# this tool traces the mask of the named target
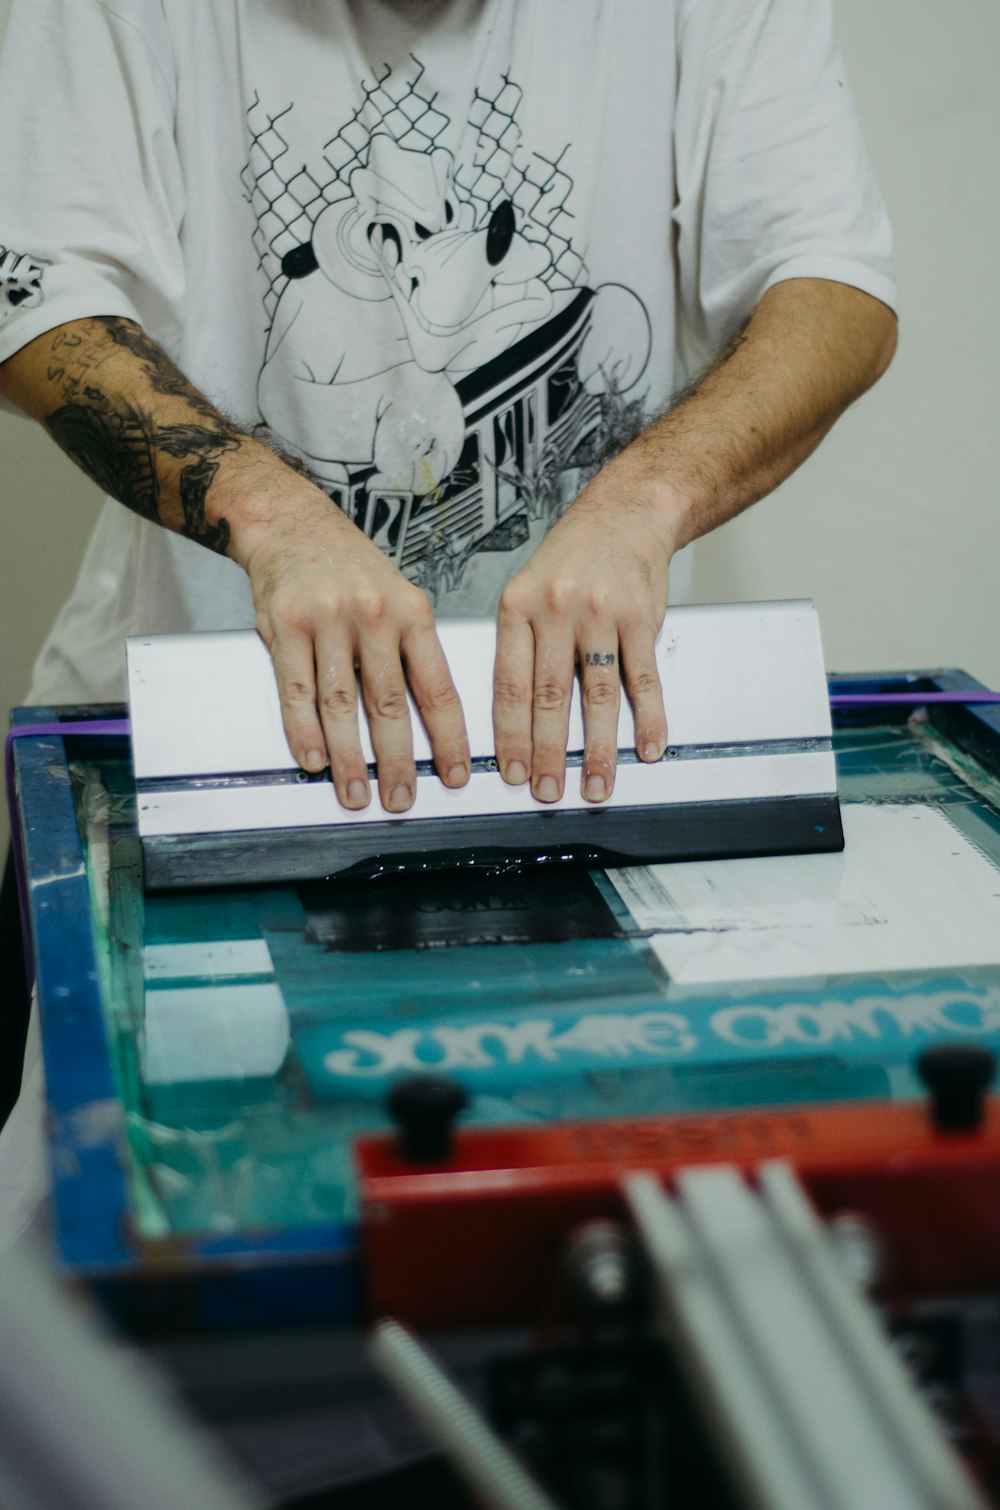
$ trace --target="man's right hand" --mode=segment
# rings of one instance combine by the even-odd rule
[[[427,731],[437,771],[446,785],[460,788],[470,777],[470,757],[462,710],[436,630],[429,600],[337,507],[311,490],[256,530],[248,551],[236,537],[231,552],[246,569],[253,589],[257,627],[272,656],[278,684],[284,727],[291,751],[304,769],[317,773],[329,762],[338,798],[347,809],[362,809],[370,800],[368,772],[358,733],[358,681],[376,758],[380,803],[390,812],[403,812],[414,803],[416,773],[406,689],[408,685]]]
[[[459,787],[469,779],[470,760],[462,710],[435,629],[430,603],[312,481],[217,410],[139,325],[114,315],[69,321],[30,342],[0,366],[0,391],[44,425],[75,462],[133,512],[236,560],[250,575],[260,632],[273,656],[289,748],[305,770],[320,771],[329,761],[338,797],[347,808],[363,808],[370,800],[368,772],[358,735],[358,675],[377,765],[380,801],[389,812],[402,812],[414,802],[416,777],[406,688],[408,684],[430,740],[436,768],[446,786]]]

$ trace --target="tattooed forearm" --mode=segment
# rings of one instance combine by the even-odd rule
[[[198,424],[173,424],[157,428],[156,439],[161,449],[175,458],[182,458],[196,453],[217,456],[237,448],[243,437]]]
[[[206,500],[224,454],[236,450],[249,439],[190,384],[169,358],[139,327],[118,318],[102,317],[88,322],[92,339],[73,326],[54,333],[46,375],[65,401],[42,418],[58,444],[99,486],[142,517],[178,529],[180,533],[223,554],[231,541],[228,521],[208,518]],[[129,398],[115,392],[104,376],[116,348],[126,350],[139,360],[138,387],[152,390],[145,404],[134,390]],[[153,394],[180,400],[192,419],[167,424],[156,417],[158,401]],[[176,469],[170,462],[188,463]]]
[[[259,542],[291,503],[307,499],[313,512],[334,507],[306,465],[261,426],[249,434],[196,388],[157,343],[132,321],[110,316],[73,320],[37,338],[0,364],[0,392],[45,426],[62,448],[99,486],[142,517],[177,532],[245,565]]]
[[[212,524],[206,517],[205,504],[206,495],[218,469],[218,462],[203,456],[199,461],[181,471],[179,482],[180,497],[184,518],[183,533],[188,537],[222,554],[226,553],[230,540],[229,522],[223,518]]]
[[[119,317],[97,317],[95,321],[115,345],[126,349],[139,359],[144,373],[152,388],[163,395],[182,398],[194,412],[226,428],[238,438],[242,438],[242,432],[219,412],[203,395],[198,392],[160,346],[148,336],[141,327]]]
[[[146,519],[159,521],[158,491],[155,462],[155,437],[150,417],[123,400],[115,404],[94,387],[87,387],[81,402],[69,402],[47,417],[46,424],[57,443],[100,487]]]
[[[231,535],[225,518],[213,523],[206,517],[205,498],[219,467],[218,457],[239,447],[239,438],[228,430],[193,423],[157,426],[150,415],[119,396],[114,398],[90,384],[77,402],[65,404],[46,418],[47,427],[61,448],[103,489],[144,518],[160,523],[171,523],[163,511],[159,464],[161,456],[193,461],[178,472],[177,487],[181,511],[180,533],[224,555]]]

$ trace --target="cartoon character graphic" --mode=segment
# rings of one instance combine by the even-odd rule
[[[569,239],[571,178],[558,165],[523,151],[515,118],[521,92],[506,78],[492,102],[481,101],[476,153],[463,165],[426,135],[434,101],[418,92],[420,74],[391,93],[388,73],[367,97],[368,108],[381,103],[384,121],[426,113],[401,141],[382,125],[328,182],[319,205],[297,219],[294,243],[257,190],[258,173],[273,175],[284,149],[273,118],[253,139],[273,141],[272,156],[248,164],[244,181],[257,215],[264,257],[278,244],[267,304],[270,322],[257,392],[262,421],[305,459],[311,471],[362,529],[434,597],[457,590],[471,558],[482,550],[510,552],[539,535],[575,491],[572,482],[625,412],[642,408],[634,393],[650,356],[650,328],[645,306],[632,290],[615,283],[590,288],[582,257]]]
[[[427,493],[453,469],[464,443],[465,421],[454,380],[494,359],[571,298],[573,290],[554,295],[542,278],[551,260],[546,248],[522,234],[510,201],[499,202],[485,224],[477,225],[475,208],[456,191],[451,155],[442,148],[429,153],[406,150],[385,134],[373,136],[368,166],[349,175],[350,197],[324,208],[315,223],[311,242],[284,257],[289,281],[277,304],[257,393],[263,419],[279,434],[308,434],[315,449],[309,458],[327,481],[347,480],[348,468],[372,463],[377,471],[372,486]]]

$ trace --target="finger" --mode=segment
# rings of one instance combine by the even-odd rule
[[[416,773],[412,750],[412,733],[399,645],[395,640],[369,638],[362,644],[360,671],[362,692],[376,761],[380,801],[388,812],[403,812],[414,802]]]
[[[563,794],[569,713],[575,676],[575,647],[573,633],[564,620],[535,630],[534,681],[532,703],[532,753],[531,780],[533,795],[543,802],[555,801]]]
[[[432,625],[415,627],[407,631],[401,642],[407,679],[430,741],[436,770],[446,785],[459,788],[468,781],[471,767],[469,746],[461,703],[436,631]]]
[[[613,787],[617,760],[617,732],[620,701],[620,682],[617,632],[604,625],[591,624],[586,632],[579,654],[585,739],[581,787],[582,794],[588,801],[601,802],[609,796]]]
[[[636,751],[643,761],[655,761],[661,758],[667,746],[668,731],[661,686],[655,655],[655,630],[649,622],[634,621],[619,627],[622,680],[634,713]]]
[[[361,749],[358,730],[357,686],[352,643],[346,634],[324,633],[316,639],[317,702],[330,762],[332,777],[339,801],[348,809],[362,809],[371,800],[367,766]]]
[[[501,609],[498,619],[498,631],[494,670],[493,697],[493,716],[495,751],[500,773],[506,782],[519,786],[528,780],[532,763],[532,709],[534,654],[534,636],[530,623],[521,617],[506,613]]]
[[[327,763],[327,749],[324,735],[317,713],[314,651],[312,639],[303,633],[286,632],[275,634],[270,647],[278,688],[283,725],[292,755],[304,769],[313,772],[321,772]]]

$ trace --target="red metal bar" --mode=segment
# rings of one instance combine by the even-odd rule
[[[683,1166],[727,1161],[748,1172],[765,1158],[788,1157],[822,1215],[849,1209],[867,1218],[880,1236],[887,1258],[886,1290],[894,1296],[945,1293],[1000,1285],[1000,1097],[990,1097],[982,1126],[972,1132],[942,1133],[933,1126],[925,1103],[861,1103],[746,1111],[720,1114],[466,1130],[456,1134],[453,1157],[438,1166],[418,1166],[401,1160],[393,1136],[366,1137],[356,1144],[369,1313],[391,1313],[424,1327],[532,1320],[558,1289],[562,1245],[572,1227],[594,1216],[624,1216],[618,1185],[626,1170],[651,1169],[667,1181]]]

